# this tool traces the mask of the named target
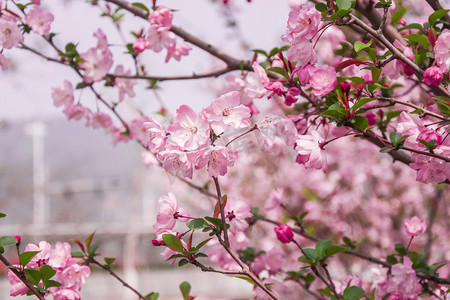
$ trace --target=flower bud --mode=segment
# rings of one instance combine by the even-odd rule
[[[428,34],[428,39],[434,49],[434,45],[435,46],[438,36],[437,38],[437,34],[434,28],[430,28]]]
[[[433,67],[427,68],[424,73],[424,77],[423,82],[428,85],[439,86],[443,78],[443,73],[441,69],[439,67],[435,66]]]
[[[162,244],[160,241],[156,240],[152,240],[152,241],[153,246],[161,246]]]
[[[287,225],[283,223],[284,224],[281,224],[277,227],[274,228],[274,230],[276,234],[279,241],[283,243],[288,243],[292,241],[293,239],[293,232],[291,228]]]
[[[21,236],[20,235],[16,235],[15,237],[17,241],[16,246],[19,246],[21,242]]]

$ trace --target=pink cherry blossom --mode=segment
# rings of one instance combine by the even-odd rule
[[[142,52],[148,47],[147,40],[143,38],[138,38],[133,44],[133,50],[139,53]]]
[[[36,267],[38,268],[44,265],[48,264],[50,257],[52,253],[51,245],[47,242],[45,241],[41,241],[38,246],[34,244],[28,244],[25,249],[25,252],[34,251],[39,251],[39,253],[31,259],[31,261],[26,265],[29,267]]]
[[[299,10],[293,9],[289,14],[289,18],[287,24],[287,34],[292,35],[294,38],[301,37],[308,39],[312,39],[316,34],[318,30],[321,19],[320,12],[313,8],[312,9],[307,5],[302,5]]]
[[[35,6],[26,14],[25,18],[27,25],[31,27],[34,32],[41,35],[48,35],[50,31],[51,23],[53,22],[54,18],[53,14],[47,11],[43,10],[39,7]]]
[[[291,46],[287,52],[286,55],[290,61],[296,61],[299,65],[303,66],[307,64],[317,64],[318,60],[317,56],[313,48],[313,45],[310,40],[304,39],[297,39],[291,42]]]
[[[312,93],[316,96],[324,96],[330,92],[334,89],[337,83],[337,78],[335,70],[333,67],[329,67],[326,69],[320,68],[316,68],[314,72],[311,75],[309,82],[313,89]]]
[[[83,106],[78,104],[75,104],[68,107],[63,111],[66,115],[68,120],[74,119],[75,120],[81,120],[83,117],[89,119],[91,112],[88,108],[84,107]]]
[[[96,129],[102,127],[100,128],[109,129],[112,125],[113,123],[111,117],[107,114],[99,112],[92,114],[89,121],[89,125],[93,127],[92,128]]]
[[[297,96],[300,95],[300,91],[299,89],[295,87],[290,87],[292,88],[289,88],[285,96],[285,100],[284,102],[287,106],[291,106],[292,104],[296,103],[298,99]]]
[[[424,77],[423,82],[428,85],[439,86],[443,78],[443,73],[441,69],[439,67],[435,66],[434,67],[430,67],[426,69],[424,73]]]
[[[245,105],[249,104],[255,99],[263,97],[267,92],[263,85],[264,82],[268,82],[270,81],[264,68],[255,61],[252,65],[254,72],[250,72],[246,75],[245,80],[243,84],[245,88],[241,93],[241,103]]]
[[[176,35],[167,28],[165,27],[160,27],[156,25],[151,25],[148,30],[146,38],[147,40],[147,47],[155,52],[160,52],[164,48],[168,49],[172,47],[172,46],[176,44]]]
[[[201,116],[197,117],[196,113],[187,105],[182,105],[177,111],[176,119],[177,121],[176,123],[169,126],[168,131],[171,135],[172,141],[182,148],[188,150],[193,150],[197,149],[201,145],[203,145],[209,141],[209,125]]]
[[[71,247],[69,243],[65,242],[66,243],[56,242],[55,247],[52,251],[50,257],[49,264],[52,268],[57,269],[63,269],[69,264],[72,257],[71,252]]]
[[[126,95],[127,95],[131,98],[135,97],[135,93],[133,89],[136,84],[137,84],[136,80],[127,78],[116,77],[114,82],[115,86],[119,89],[119,102],[123,100],[125,96]],[[118,75],[131,75],[131,71],[130,70],[124,71],[124,67],[122,65],[118,65],[115,69],[114,73]]]
[[[52,96],[54,106],[58,107],[63,106],[65,110],[66,109],[73,104],[74,99],[73,92],[73,87],[71,83],[69,81],[65,80],[63,84],[63,87],[53,87],[52,89],[53,91],[51,96]]]
[[[228,151],[227,147],[219,146],[215,146],[213,147],[205,148],[199,151],[197,159],[195,163],[195,169],[200,169],[206,165],[208,165],[208,174],[212,177],[223,176],[227,173],[228,167],[232,167],[237,156],[237,152],[233,151]]]
[[[1,67],[2,71],[6,71],[8,69],[9,65],[9,61],[4,55],[0,53],[0,69]]]
[[[442,182],[450,178],[450,163],[446,162],[441,159],[418,154],[413,153],[411,156],[415,159],[414,163],[409,164],[410,167],[418,170],[416,180],[425,183],[435,182],[438,183]],[[447,156],[450,151],[450,146],[440,145],[433,150],[435,154]]]
[[[429,142],[431,142],[433,140],[435,141],[435,145],[439,145],[441,144],[443,139],[442,135],[437,132],[433,129],[432,128],[420,125],[418,127],[420,133],[419,134],[417,137],[417,140],[421,139],[422,140]],[[422,144],[417,144],[420,146],[426,147]]]
[[[65,288],[67,289],[61,289],[53,293],[52,292],[53,300],[81,300],[81,298],[78,292],[74,291],[76,290]]]
[[[272,210],[279,207],[284,197],[284,189],[278,188],[271,191],[269,198],[266,202],[265,204],[265,208],[267,211]]]
[[[420,219],[416,216],[412,217],[414,218],[409,219],[405,219],[404,224],[405,229],[408,234],[412,236],[416,236],[426,231],[428,226],[426,222],[426,221]]]
[[[86,281],[87,277],[89,277],[91,272],[89,266],[82,266],[77,263],[74,263],[67,267],[66,267],[62,273],[58,274],[57,278],[62,285],[63,288],[72,288],[79,291]]]
[[[259,256],[253,261],[252,265],[252,269],[257,275],[264,270],[268,271],[270,275],[274,275],[282,268],[285,261],[285,252],[278,247],[273,247],[272,249],[265,253]]]
[[[166,27],[166,28],[170,29],[172,25],[173,14],[171,10],[165,6],[161,5],[154,11],[149,15],[148,20],[150,23],[155,24],[162,27]]]
[[[176,198],[173,193],[168,193],[168,197],[166,196],[161,197],[158,202],[159,206],[159,211],[157,217],[156,224],[152,227],[156,230],[156,234],[161,234],[159,233],[165,230],[172,230],[175,225],[177,221],[185,223],[189,220],[189,214],[186,210],[182,208],[178,208],[178,203]]]
[[[240,104],[240,96],[239,92],[234,91],[220,96],[220,97],[212,101],[211,105],[204,109],[203,113],[207,119],[211,122],[211,125],[216,135],[223,133],[228,126],[234,128],[241,128],[250,126],[250,109],[245,106]]]
[[[449,72],[450,64],[450,30],[446,29],[444,29],[437,39],[435,47],[435,58],[436,62],[441,69],[443,73],[447,73]]]
[[[272,92],[268,97],[269,100],[275,93],[277,96],[281,96],[283,94],[284,90],[284,86],[281,82],[277,81],[273,82],[264,82],[263,85],[265,89]]]
[[[283,243],[290,243],[293,239],[293,233],[292,228],[287,225],[283,223],[276,227],[274,229],[275,232],[279,241]]]
[[[0,17],[0,44],[3,48],[8,49],[10,49],[17,46],[18,44],[23,42],[24,38],[15,22],[9,19],[3,18],[5,17]]]
[[[147,132],[145,140],[145,145],[152,151],[157,151],[162,150],[166,142],[166,133],[165,131],[159,122],[159,121],[152,117],[151,118],[150,116],[149,121],[143,123],[143,125]]]
[[[297,133],[295,126],[291,119],[284,116],[278,115],[274,115],[270,117],[266,116],[262,121],[257,123],[258,131],[258,138],[260,138],[260,145],[267,151],[274,153],[278,150],[283,151],[288,147],[294,145]]]
[[[248,223],[244,220],[253,216],[250,210],[250,206],[246,202],[241,200],[237,200],[232,197],[228,197],[224,212],[225,212],[226,221],[230,226],[229,231],[235,234],[238,232],[244,232],[248,227]]]
[[[178,149],[175,145],[169,145],[166,149],[158,153],[158,158],[162,163],[163,168],[170,174],[176,176],[179,172],[184,177],[192,179],[193,174],[193,170],[192,161],[190,157],[188,157],[187,153]]]
[[[322,169],[325,174],[328,168],[326,157],[324,153],[323,144],[325,139],[317,130],[312,130],[306,135],[298,135],[296,142],[295,150],[298,152],[297,162],[305,165],[306,168]]]
[[[10,284],[11,285],[10,294],[11,297],[15,297],[21,295],[25,295],[29,289],[11,270],[8,270],[8,274],[7,277]],[[17,264],[16,267],[18,267]]]
[[[167,49],[167,54],[165,60],[166,64],[171,58],[173,58],[179,62],[182,56],[187,56],[192,48],[188,45],[184,43],[174,43],[169,47]]]
[[[422,288],[416,275],[416,273],[412,266],[413,264],[410,258],[404,255],[403,259],[403,263],[396,264],[391,267],[391,274],[387,276],[386,280],[378,285],[377,290],[376,288],[377,296],[381,298],[385,295],[394,292],[399,294],[397,295],[403,299],[417,299],[417,295],[421,292]]]
[[[91,48],[86,52],[80,54],[80,56],[84,61],[79,66],[85,70],[83,77],[84,81],[89,84],[90,83],[102,80],[112,66],[113,64],[112,54],[108,47],[106,37],[102,30],[98,29],[94,35],[97,39],[97,48]]]

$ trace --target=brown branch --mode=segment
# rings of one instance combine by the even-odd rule
[[[207,52],[217,58],[225,62],[228,67],[234,70],[240,69],[241,61],[230,56],[216,47],[212,46],[211,44],[207,43],[184,30],[176,26],[172,26],[170,30],[175,34],[186,41]],[[107,2],[113,3],[122,8],[139,17],[146,20],[148,16],[148,12],[142,9],[137,7],[126,1],[122,0],[104,0]],[[243,62],[243,69],[251,71],[253,70],[250,62]]]
[[[408,106],[412,108],[418,109],[422,111],[424,115],[427,115],[432,116],[444,121],[448,121],[449,119],[439,114],[425,109],[408,101],[404,101],[393,98],[389,98],[381,97],[377,99],[381,101],[387,101],[393,103],[397,103],[403,105]]]
[[[1,253],[0,256],[0,261],[6,266],[30,289],[37,298],[41,300],[45,300],[45,299],[44,295],[35,288],[34,285],[29,282],[24,272],[18,270],[13,268],[13,266]]]
[[[180,80],[189,80],[206,78],[213,77],[217,77],[232,71],[238,70],[239,68],[237,69],[229,67],[226,68],[221,70],[220,70],[207,73],[203,74],[197,74],[182,76],[157,76],[135,75],[131,75],[109,74],[105,75],[108,76],[112,78],[112,79],[117,78],[134,79],[155,80],[159,81]]]
[[[136,294],[139,298],[139,299],[146,300],[147,300],[144,296],[118,276],[108,265],[104,265],[99,262],[94,258],[90,258],[89,261],[89,262],[99,266],[101,268],[106,271],[115,278],[124,286],[129,289]]]

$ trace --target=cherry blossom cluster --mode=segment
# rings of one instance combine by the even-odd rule
[[[134,42],[133,47],[135,51],[140,53],[147,49],[151,50],[158,53],[164,48],[167,49],[167,54],[165,60],[167,63],[172,57],[179,62],[182,56],[187,56],[192,48],[186,44],[181,42],[177,42],[176,35],[172,32],[170,30],[172,26],[173,13],[170,9],[164,6],[159,6],[156,10],[149,14],[148,20],[151,24],[145,35],[140,37]]]
[[[3,71],[7,70],[10,62],[4,54],[6,48],[6,50],[16,47],[24,41],[24,37],[19,27],[22,23],[29,27],[34,33],[41,35],[48,35],[50,31],[51,25],[54,19],[54,17],[52,13],[40,7],[40,1],[31,1],[34,3],[28,11],[23,11],[24,17],[20,16],[7,8],[8,0],[5,4],[0,1],[0,66]]]
[[[24,268],[30,268],[38,270],[43,266],[47,265],[54,269],[57,273],[51,278],[61,284],[59,287],[50,287],[48,289],[54,300],[66,300],[68,299],[77,300],[81,299],[79,292],[85,283],[91,272],[89,266],[81,265],[71,256],[71,247],[69,243],[57,242],[53,249],[47,241],[42,241],[37,245],[29,243],[26,247],[24,252],[35,251],[39,251]],[[8,272],[8,279],[11,285],[10,296],[25,295],[29,289],[10,269]]]

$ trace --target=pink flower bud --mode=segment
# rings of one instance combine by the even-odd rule
[[[156,240],[152,240],[152,244],[155,246],[161,246],[162,244],[160,241]]]
[[[16,235],[15,237],[17,240],[17,241],[16,245],[19,246],[21,242],[21,236],[20,235]]]
[[[142,52],[146,49],[147,45],[147,41],[143,38],[139,38],[134,42],[133,47],[134,51],[138,52],[138,53]]]
[[[358,87],[356,97],[358,100],[361,95],[364,87],[364,86],[363,84],[360,84]]]
[[[277,227],[274,228],[274,230],[276,234],[279,241],[283,243],[288,243],[292,241],[293,237],[293,232],[291,228],[287,225],[283,223],[284,224],[281,224]]]
[[[439,67],[435,66],[433,67],[427,68],[424,73],[424,83],[428,85],[439,86],[443,78],[443,74],[441,69]]]
[[[350,84],[346,82],[341,82],[339,83],[341,91],[345,94],[347,95],[349,93],[350,89]]]
[[[407,233],[408,234],[412,236],[416,236],[426,231],[428,226],[426,222],[426,221],[420,219],[416,216],[412,217],[414,218],[409,219],[405,219],[404,226]]]

